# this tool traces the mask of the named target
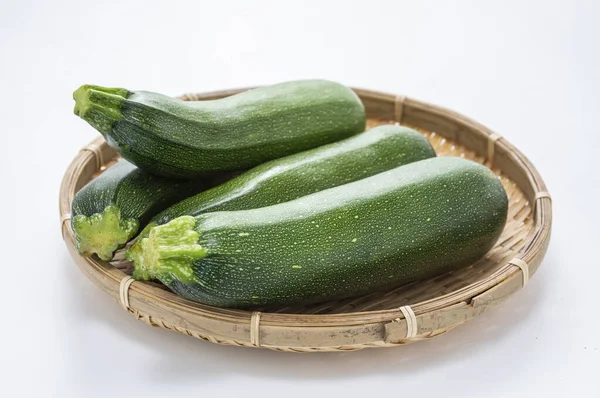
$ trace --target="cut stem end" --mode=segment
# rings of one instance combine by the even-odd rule
[[[135,250],[128,253],[128,257],[134,260],[134,272],[133,277],[138,280],[158,279],[166,284],[173,279],[183,282],[191,282],[195,280],[193,269],[193,262],[206,256],[206,250],[198,244],[199,233],[194,230],[195,224],[195,218],[190,216],[184,216],[175,219],[166,224],[151,228],[148,237],[140,239]]]
[[[89,85],[83,85],[73,93],[73,99],[75,100],[74,113],[86,121],[103,134],[110,132],[112,125],[123,117],[120,110],[123,103],[130,94],[128,90],[120,88],[107,88],[99,86]]]
[[[109,206],[101,213],[96,213],[90,216],[78,215],[73,218],[72,225],[75,235],[75,241],[78,252],[87,256],[97,254],[99,258],[105,261],[109,261],[113,256],[115,251],[126,244],[134,235],[138,228],[139,224],[135,219],[122,219],[118,206]]]

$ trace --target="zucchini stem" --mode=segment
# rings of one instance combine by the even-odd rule
[[[72,221],[72,225],[75,235],[75,241],[78,252],[85,255],[97,254],[99,258],[105,261],[109,261],[113,256],[115,251],[127,243],[134,235],[138,231],[139,223],[134,218],[122,219],[119,207],[112,205],[106,207],[102,213],[96,213],[90,216],[80,215],[75,216]]]
[[[148,238],[151,230],[158,225],[156,222],[151,222],[140,232],[135,240],[131,246],[127,250],[125,254],[126,259],[133,262],[133,266],[143,268],[143,259],[142,242],[144,238]]]
[[[125,99],[131,94],[128,90],[120,88],[107,88],[99,86],[89,85],[83,85],[73,93],[73,99],[75,100],[74,113],[86,121],[104,135],[110,132],[114,123],[123,118],[121,111],[121,107]]]
[[[141,238],[141,250],[136,250],[134,254],[130,254],[135,260],[133,277],[138,280],[157,279],[166,284],[173,279],[188,283],[196,280],[193,270],[193,262],[206,256],[207,252],[202,246],[198,244],[199,234],[195,229],[195,218],[191,216],[183,216],[173,220],[166,224],[151,228],[147,238]]]

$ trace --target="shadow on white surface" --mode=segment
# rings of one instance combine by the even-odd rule
[[[165,381],[198,382],[222,377],[227,378],[233,374],[288,380],[354,378],[367,374],[395,374],[402,376],[450,363],[459,366],[470,357],[488,350],[500,341],[514,334],[547,294],[546,279],[543,272],[535,277],[526,289],[517,293],[501,306],[437,338],[395,348],[369,349],[354,352],[298,354],[275,352],[271,350],[222,346],[195,339],[159,328],[152,328],[125,313],[115,301],[97,288],[81,274],[66,252],[64,272],[71,289],[64,297],[64,310],[69,321],[82,324],[90,323],[103,326],[105,333],[116,334],[116,342],[97,342],[123,353],[123,360],[116,360],[115,366],[122,368],[130,361],[146,377],[156,383]],[[90,351],[67,347],[66,352],[73,356],[71,363],[86,364],[97,361],[90,355]],[[136,352],[141,349],[144,355],[156,356],[156,361],[127,357],[129,351]],[[510,372],[517,372],[519,364],[512,362]],[[551,264],[545,264],[542,268],[551,268]],[[533,352],[520,354],[526,356]]]

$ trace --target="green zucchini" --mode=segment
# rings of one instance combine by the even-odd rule
[[[134,274],[136,279],[158,279],[176,293],[188,299],[215,306],[244,308],[265,305],[298,305],[348,297],[393,287],[446,272],[471,263],[479,259],[494,245],[505,225],[508,203],[506,194],[498,178],[486,167],[465,159],[449,157],[436,157],[409,164],[361,180],[325,190],[287,202],[257,209],[206,213],[196,217],[184,216],[152,229],[148,238],[143,239],[144,268]]]
[[[78,191],[72,202],[72,227],[74,232],[76,248],[81,254],[88,255],[96,254],[103,260],[108,261],[113,257],[114,251],[126,244],[136,233],[140,226],[144,227],[151,217],[160,211],[184,198],[211,187],[230,177],[228,173],[220,173],[194,180],[176,180],[150,175],[121,158],[118,162]]]
[[[384,125],[338,142],[326,145],[265,163],[221,185],[191,197],[163,211],[153,218],[127,253],[127,258],[143,267],[141,255],[141,239],[147,237],[151,228],[157,225],[164,224],[175,218],[186,215],[196,216],[202,213],[227,210],[240,210],[262,207],[288,201],[312,193],[361,179],[401,165],[436,156],[433,149],[425,137],[416,131],[406,127],[393,125]]]
[[[340,140],[365,130],[365,109],[357,95],[350,89],[337,83],[321,80],[307,80],[290,82],[251,90],[218,100],[187,102],[151,92],[132,92],[125,89],[84,85],[74,92],[75,105],[74,112],[98,130],[112,147],[119,151],[123,157],[143,169],[154,174],[176,178],[191,178],[210,171],[247,169],[270,160]]]

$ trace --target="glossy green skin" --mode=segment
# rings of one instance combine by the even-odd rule
[[[182,201],[156,215],[140,235],[141,239],[147,237],[151,227],[164,224],[175,218],[186,215],[194,216],[208,212],[231,210],[242,210],[263,207],[295,199],[312,193],[361,179],[401,165],[437,156],[426,138],[416,131],[407,127],[392,125],[383,125],[344,140],[271,161],[256,167],[221,185]],[[141,242],[139,238],[128,252],[128,258],[135,262],[139,261],[136,254],[140,249]]]
[[[188,299],[220,307],[251,307],[261,305],[297,305],[342,298],[394,287],[420,279],[434,276],[473,263],[493,247],[506,222],[508,203],[506,194],[497,177],[487,168],[477,163],[459,158],[439,157],[419,161],[354,182],[309,195],[286,203],[250,210],[207,213],[196,217],[195,230],[199,235],[198,243],[203,249],[204,257],[189,263],[189,257],[182,258],[181,265],[190,264],[194,279],[183,282],[173,271],[154,269],[155,276],[178,294]],[[170,261],[175,261],[176,249],[168,251]],[[174,249],[166,246],[160,249]]]
[[[364,108],[360,100],[352,90],[337,83],[321,80],[308,80],[289,82],[251,90],[219,100],[186,102],[159,94],[147,92],[131,92],[121,89],[106,89],[94,86],[85,86],[76,92],[76,113],[100,130],[109,144],[120,152],[122,156],[138,166],[154,174],[178,178],[190,178],[209,171],[246,169],[273,159],[340,140],[364,131],[366,121]]]
[[[256,167],[234,179],[212,189],[189,198],[173,206],[154,217],[158,224],[163,224],[182,215],[198,215],[209,211],[240,210],[262,207],[292,200],[309,194],[357,180],[406,164],[437,156],[426,138],[416,131],[405,127],[393,125],[383,125],[341,141],[271,161]]]
[[[75,234],[76,244],[82,253],[89,255],[96,253],[104,260],[109,260],[116,249],[124,245],[129,239],[133,237],[139,228],[145,226],[156,213],[185,198],[212,187],[228,179],[229,173],[216,174],[193,180],[177,180],[155,176],[141,170],[129,162],[122,159],[115,164],[85,186],[76,194],[72,202],[72,224]],[[117,223],[127,222],[129,228],[126,233],[117,225],[103,225],[90,232],[104,235],[107,247],[96,247],[91,251],[82,248],[87,247],[78,233],[80,229],[78,221],[84,217],[85,219],[106,217],[107,209],[114,210]]]

